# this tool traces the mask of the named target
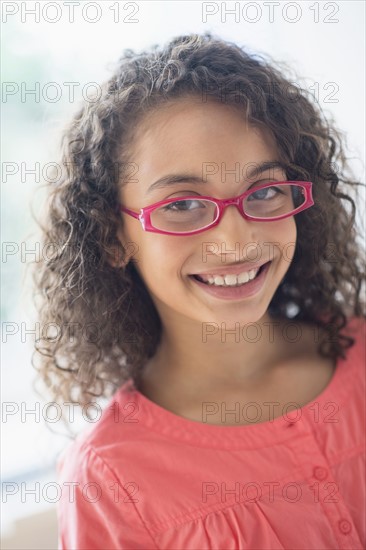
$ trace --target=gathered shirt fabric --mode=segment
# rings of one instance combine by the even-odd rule
[[[279,416],[268,421],[234,426],[216,425],[190,420],[172,413],[151,401],[136,389],[131,379],[124,383],[109,401],[97,423],[84,430],[61,454],[57,467],[61,496],[57,506],[59,530],[59,549],[246,549],[250,550],[305,549],[366,549],[365,413],[365,320],[353,318],[349,320],[350,335],[357,341],[337,363],[332,377],[326,388],[313,400],[301,408],[290,407]],[[248,416],[255,417],[255,403],[247,408]]]

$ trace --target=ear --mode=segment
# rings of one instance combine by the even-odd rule
[[[128,263],[127,259],[123,259],[123,250],[121,247],[113,246],[109,248],[107,259],[108,264],[115,268],[121,268],[126,267],[127,263]]]
[[[112,266],[122,268],[127,266],[127,265],[132,259],[139,250],[137,243],[128,239],[124,232],[122,228],[119,228],[117,232],[117,238],[121,245],[114,245],[110,247],[109,251],[109,255],[107,259],[108,263]]]

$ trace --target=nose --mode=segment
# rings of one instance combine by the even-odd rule
[[[255,224],[256,222],[245,219],[241,214],[238,208],[233,204],[227,206],[225,209],[218,225],[211,229],[210,240],[215,240],[220,246],[222,253],[230,254],[231,255],[235,253],[235,261],[242,261],[243,257],[240,257],[240,251],[249,243],[255,243],[256,241],[255,237],[256,229]],[[231,257],[229,261],[233,261]]]
[[[222,229],[228,230],[230,233],[233,228],[234,232],[236,228],[241,232],[246,231],[250,231],[254,227],[253,224],[254,222],[245,218],[242,214],[238,206],[234,204],[231,204],[226,206],[224,210],[218,226]]]

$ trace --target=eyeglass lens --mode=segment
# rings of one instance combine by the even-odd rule
[[[151,222],[154,227],[163,231],[180,232],[192,231],[206,227],[211,223],[216,220],[218,214],[218,210],[215,203],[206,199],[201,200],[198,195],[196,199],[174,199],[169,203],[159,207],[151,213]],[[287,214],[295,210],[305,202],[305,196],[304,189],[299,185],[294,184],[288,185],[281,184],[256,190],[255,187],[252,193],[246,197],[243,203],[244,212],[250,216],[262,218],[273,218]]]

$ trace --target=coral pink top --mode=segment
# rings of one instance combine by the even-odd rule
[[[99,421],[79,436],[63,454],[58,463],[58,478],[63,494],[58,504],[59,549],[278,549],[364,549],[366,545],[365,504],[365,323],[363,319],[352,336],[357,338],[356,344],[348,350],[346,359],[338,361],[333,377],[322,393],[305,406],[266,422],[249,425],[222,426],[189,420],[167,411],[136,391],[131,380],[125,383],[110,400]]]

